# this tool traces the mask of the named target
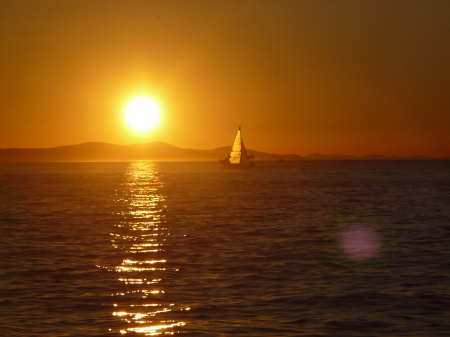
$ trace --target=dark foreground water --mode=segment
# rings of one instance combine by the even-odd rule
[[[190,336],[450,336],[450,161],[398,161],[394,162],[307,162],[261,163],[253,170],[241,172],[220,170],[217,163],[155,163],[151,162],[109,163],[0,164],[0,336],[146,336],[172,334]]]

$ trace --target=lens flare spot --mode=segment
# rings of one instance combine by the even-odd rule
[[[340,244],[343,251],[346,256],[354,260],[361,261],[374,257],[379,251],[381,245],[380,240],[376,232],[372,229],[366,226],[362,225],[352,225],[344,230],[341,235],[340,240]]]

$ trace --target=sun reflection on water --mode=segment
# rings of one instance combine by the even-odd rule
[[[164,185],[160,175],[158,164],[149,162],[135,162],[130,164],[125,176],[122,193],[118,193],[116,202],[122,205],[122,210],[117,214],[123,218],[115,227],[115,232],[111,234],[111,242],[114,248],[119,249],[124,255],[122,262],[108,271],[119,273],[117,279],[120,284],[120,291],[110,295],[115,297],[112,314],[125,324],[116,331],[122,334],[135,333],[151,336],[177,333],[175,327],[184,326],[185,322],[171,319],[167,314],[173,311],[189,310],[189,308],[179,308],[166,297],[166,293],[161,284],[167,272],[179,271],[175,268],[167,268],[166,249],[166,241],[170,233],[165,220],[166,199],[161,190]]]

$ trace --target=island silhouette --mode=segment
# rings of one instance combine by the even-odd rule
[[[160,161],[215,161],[225,157],[231,152],[231,146],[226,146],[217,148],[210,150],[205,150],[181,148],[164,142],[155,141],[150,143],[129,145],[120,145],[98,142],[90,142],[86,143],[48,148],[12,148],[0,149],[0,162],[94,162],[99,161],[103,162],[116,161],[151,160]],[[256,161],[287,161],[310,160],[411,160],[450,159],[450,157],[436,158],[421,156],[406,157],[377,155],[376,154],[363,156],[352,156],[336,154],[320,154],[316,153],[306,156],[302,156],[295,154],[276,154],[248,149],[248,152],[254,154]]]

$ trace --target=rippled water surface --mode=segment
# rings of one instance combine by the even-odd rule
[[[450,161],[331,162],[263,162],[250,171],[228,171],[220,169],[217,163],[156,163],[150,162],[106,163],[0,164],[0,336],[145,336],[175,334],[187,336],[450,336]]]

